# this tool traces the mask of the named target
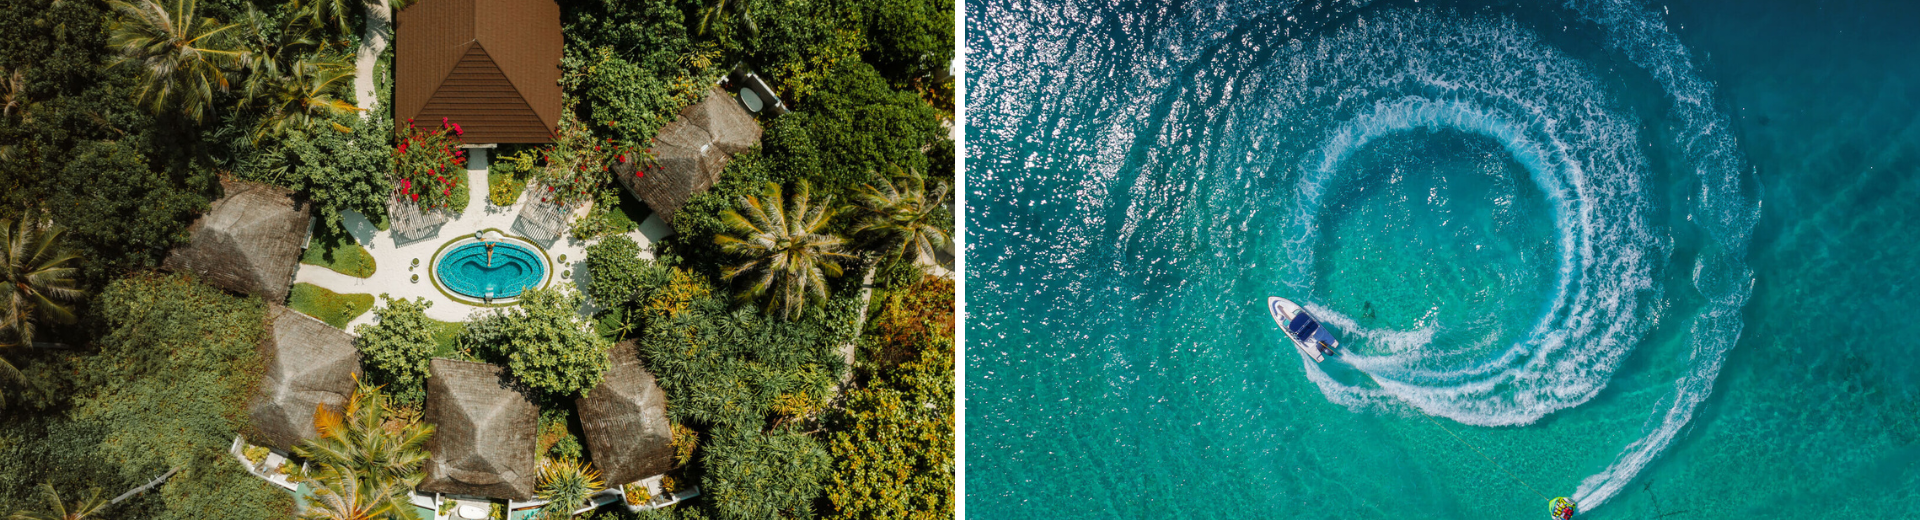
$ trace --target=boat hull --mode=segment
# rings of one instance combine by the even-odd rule
[[[1297,315],[1303,312],[1303,308],[1287,299],[1276,297],[1269,297],[1267,306],[1274,321],[1281,330],[1282,334],[1290,340],[1301,354],[1316,362],[1324,362],[1324,357],[1315,346],[1297,338],[1287,330],[1289,322]]]

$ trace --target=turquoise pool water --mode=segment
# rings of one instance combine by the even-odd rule
[[[514,298],[525,290],[539,285],[545,276],[546,267],[541,255],[523,246],[509,242],[495,241],[491,242],[473,242],[455,246],[442,253],[434,273],[444,287],[461,295],[474,298]],[[491,259],[489,258],[487,244],[493,244]]]
[[[1920,297],[1909,291],[1920,268],[1920,40],[1920,3],[1891,1],[1497,2],[969,2],[967,508],[974,518],[1545,518],[1547,496],[1574,496],[1585,518],[1892,518],[1920,506],[1920,319]],[[1296,354],[1263,309],[1267,295],[1302,301],[1340,337],[1348,353],[1317,365]]]

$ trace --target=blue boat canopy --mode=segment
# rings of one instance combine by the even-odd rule
[[[1319,329],[1318,324],[1308,315],[1304,312],[1300,312],[1290,322],[1287,327],[1290,333],[1296,337],[1304,340],[1312,337],[1315,331]]]

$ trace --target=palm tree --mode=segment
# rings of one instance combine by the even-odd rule
[[[330,120],[333,116],[353,113],[361,110],[337,95],[355,74],[354,64],[344,57],[328,52],[330,47],[327,42],[314,36],[315,28],[305,23],[291,23],[276,29],[271,18],[249,4],[238,25],[245,49],[236,60],[247,73],[242,83],[242,106],[258,105],[265,111],[253,134],[255,145],[264,137],[282,137],[290,130],[307,130],[317,123]],[[332,122],[334,131],[349,132],[349,128]]]
[[[539,469],[538,497],[548,501],[544,516],[551,519],[561,519],[570,517],[572,511],[584,505],[592,494],[605,488],[605,484],[601,481],[599,472],[592,467],[591,462],[584,465],[573,459],[552,459],[542,463]]]
[[[382,518],[399,511],[408,511],[400,506],[412,507],[410,504],[396,503],[391,497],[404,494],[405,489],[396,489],[394,483],[369,484],[349,473],[335,469],[322,472],[310,481],[313,499],[299,517],[303,520],[370,520]]]
[[[26,84],[25,69],[17,67],[8,74],[4,67],[0,67],[0,115],[10,120],[17,112],[21,117],[22,122],[31,122],[32,118],[28,110],[29,102]]]
[[[293,6],[298,12],[298,16],[313,27],[332,30],[335,37],[352,33],[349,24],[349,15],[352,9],[360,8],[360,2],[345,0],[296,0]]]
[[[790,197],[783,197],[779,184],[769,182],[762,196],[745,196],[737,201],[737,208],[722,213],[722,223],[731,234],[717,235],[716,242],[725,253],[749,257],[746,263],[725,269],[723,275],[728,282],[749,274],[752,281],[738,296],[742,301],[766,298],[765,311],[790,319],[799,317],[809,300],[824,300],[827,296],[827,277],[839,277],[843,272],[838,260],[855,258],[843,252],[845,240],[822,232],[832,217],[830,197],[816,205],[812,203],[809,185],[802,180]]]
[[[707,35],[714,22],[718,22],[724,25],[728,18],[738,18],[749,35],[757,35],[759,31],[752,17],[753,9],[752,0],[712,0],[708,5],[697,10],[701,16],[697,29],[699,35]]]
[[[265,80],[271,84],[261,96],[267,106],[253,137],[255,143],[266,136],[283,136],[290,130],[306,130],[323,121],[328,122],[334,131],[346,133],[351,129],[331,120],[333,116],[355,113],[361,109],[334,94],[355,75],[353,64],[342,61],[314,60],[301,59],[288,67],[290,75]]]
[[[397,510],[405,510],[405,491],[417,485],[424,476],[422,468],[431,455],[423,447],[434,431],[433,425],[395,416],[390,407],[389,398],[376,386],[361,384],[349,399],[344,412],[335,412],[322,406],[315,411],[315,426],[320,436],[294,448],[294,453],[342,475],[350,475],[358,480],[355,490],[384,493],[372,496]]]
[[[136,101],[158,114],[176,105],[182,114],[196,122],[203,120],[206,107],[212,104],[215,90],[226,91],[229,87],[225,69],[235,64],[243,54],[227,46],[227,32],[236,26],[197,16],[197,0],[176,0],[171,11],[152,0],[141,0],[137,3],[113,0],[109,3],[121,16],[112,24],[108,44],[121,55],[112,65],[134,67],[144,76]]]
[[[39,487],[46,502],[46,509],[40,512],[17,511],[8,516],[8,520],[83,520],[97,513],[109,505],[106,499],[102,497],[100,488],[90,488],[82,498],[70,503],[63,501],[59,494],[51,484],[41,483]]]
[[[912,251],[912,260],[940,264],[938,253],[951,251],[951,234],[941,217],[948,215],[945,206],[948,189],[946,181],[937,179],[930,193],[925,178],[916,172],[910,171],[896,180],[882,176],[879,183],[864,185],[855,193],[853,210],[861,215],[851,233],[872,237],[890,250],[889,256],[896,261]]]
[[[67,265],[78,257],[62,248],[60,243],[64,230],[52,224],[25,219],[17,221],[0,219],[0,271],[5,283],[0,286],[0,300],[4,300],[5,308],[0,311],[0,348],[30,347],[33,343],[36,324],[43,319],[61,323],[72,323],[76,316],[73,309],[66,304],[77,300],[85,294],[76,285],[77,268]],[[4,358],[0,358],[0,376],[20,382],[25,382],[24,375]],[[4,393],[0,393],[0,406],[4,406]]]

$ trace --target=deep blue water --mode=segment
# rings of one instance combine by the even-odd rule
[[[1579,499],[1583,518],[1908,518],[1920,504],[1920,269],[1920,1],[1484,2],[1408,0],[1315,2],[968,3],[967,509],[974,518],[1545,518],[1548,496]],[[1317,365],[1297,354],[1265,314],[1267,295],[1302,301],[1342,337],[1346,353]]]

